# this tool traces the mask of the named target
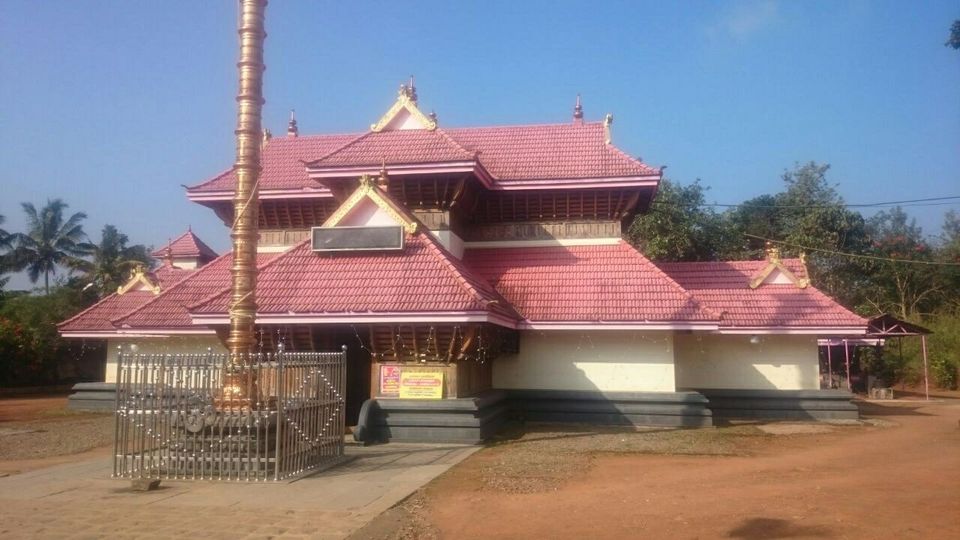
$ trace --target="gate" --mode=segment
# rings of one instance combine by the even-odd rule
[[[234,481],[273,481],[293,478],[334,465],[342,459],[344,448],[345,370],[346,348],[340,353],[293,353],[283,352],[251,355],[241,366],[231,366],[229,354],[118,354],[115,443],[113,476],[119,478],[196,479]],[[241,407],[218,406],[226,375],[235,375],[239,372],[251,382],[248,405]]]

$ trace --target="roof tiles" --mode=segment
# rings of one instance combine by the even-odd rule
[[[848,310],[814,287],[799,288],[792,284],[765,283],[754,289],[750,288],[750,280],[767,266],[767,261],[733,261],[729,262],[696,262],[662,263],[658,266],[705,304],[718,311],[722,311],[721,327],[800,327],[865,326],[867,321]],[[806,270],[799,259],[783,259],[783,263],[798,279],[807,277]]]
[[[631,322],[663,323],[674,322],[717,321],[718,316],[706,308],[629,244],[622,241],[614,245],[498,248],[468,249],[465,255],[465,263],[486,279],[530,322]]]

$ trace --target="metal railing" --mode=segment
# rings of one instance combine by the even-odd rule
[[[344,393],[346,352],[337,353],[276,353],[252,355],[239,365],[230,364],[229,355],[209,352],[201,354],[119,354],[117,367],[116,425],[113,476],[119,478],[195,479],[234,481],[277,481],[302,475],[338,462],[343,455],[345,397]],[[235,402],[223,402],[225,377],[236,379],[238,374],[250,383],[242,407]]]

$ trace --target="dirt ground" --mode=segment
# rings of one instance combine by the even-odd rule
[[[112,413],[83,413],[66,410],[67,395],[27,395],[0,398],[0,475],[17,473],[93,456],[108,455],[113,438],[114,421]]]
[[[865,425],[784,424],[744,425],[716,429],[625,433],[608,430],[553,431],[547,426],[499,442],[471,457],[359,532],[353,538],[843,538],[960,538],[960,400],[927,403],[864,403]]]

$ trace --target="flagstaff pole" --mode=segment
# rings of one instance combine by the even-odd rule
[[[240,56],[237,66],[239,73],[238,107],[236,135],[236,160],[234,166],[236,186],[233,202],[234,220],[231,233],[233,252],[231,302],[229,311],[230,327],[227,343],[230,355],[230,364],[227,368],[221,402],[229,406],[248,406],[256,400],[256,382],[251,371],[244,369],[255,348],[254,326],[255,322],[256,254],[258,235],[258,181],[261,168],[260,162],[263,94],[265,19],[266,0],[240,0],[239,44]]]

